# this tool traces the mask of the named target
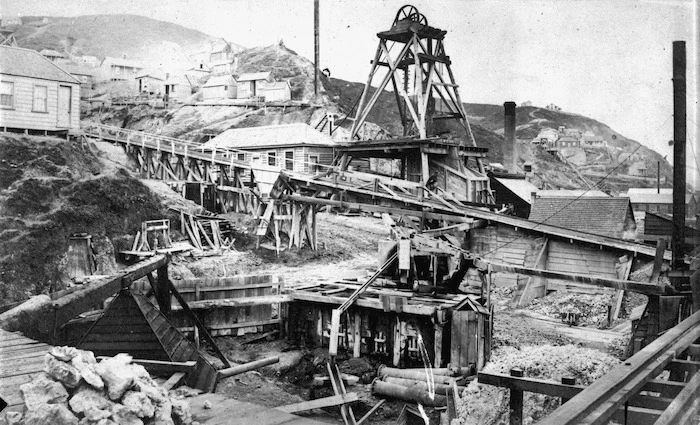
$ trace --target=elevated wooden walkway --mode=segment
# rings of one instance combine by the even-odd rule
[[[45,354],[50,350],[51,346],[28,338],[17,332],[8,332],[0,329],[0,395],[9,405],[7,409],[12,410],[20,410],[23,404],[19,386],[30,381],[37,374],[43,371]]]

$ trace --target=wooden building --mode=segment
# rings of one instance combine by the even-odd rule
[[[627,194],[635,212],[648,212],[664,214],[673,214],[673,188],[629,188]],[[686,207],[686,217],[693,218],[698,212],[698,199],[692,194],[688,193],[685,195]]]
[[[236,63],[235,59],[224,59],[222,60],[213,61],[208,63],[208,66],[211,71],[213,75],[230,75],[234,72],[236,67]]]
[[[135,84],[135,79],[138,74],[146,68],[138,62],[129,59],[109,57],[105,57],[99,66],[98,77],[99,81],[126,81],[132,88]]]
[[[60,64],[61,68],[68,72],[80,81],[81,94],[81,98],[86,98],[90,97],[92,92],[94,81],[94,71],[90,67],[83,66],[70,63],[68,64]]]
[[[245,99],[254,98],[258,96],[264,96],[265,89],[268,83],[274,82],[270,71],[265,72],[245,73],[236,78],[237,84],[237,94],[236,98],[241,99]]]
[[[59,62],[66,59],[68,57],[64,54],[55,50],[45,49],[40,51],[40,54],[48,59],[53,62]]]
[[[264,91],[265,102],[282,102],[291,100],[291,87],[289,81],[278,81],[272,82],[266,84]]]
[[[236,159],[253,163],[265,164],[277,168],[312,174],[319,172],[323,165],[330,165],[333,159],[335,144],[328,135],[321,133],[305,123],[294,123],[279,125],[230,129],[220,134],[204,144],[205,147],[229,149]]]
[[[236,80],[230,75],[224,75],[220,76],[211,76],[202,87],[202,97],[204,101],[212,100],[231,99],[235,99],[237,94],[237,87]]]
[[[644,235],[659,236],[667,236],[668,241],[672,241],[673,229],[673,220],[671,215],[658,213],[646,212],[644,220]],[[694,228],[686,223],[685,230],[685,237],[693,239],[700,237],[700,230]]]
[[[55,131],[76,130],[80,128],[79,106],[80,92],[80,81],[70,74],[34,50],[0,45],[0,127],[6,128],[47,131]]]
[[[490,172],[489,177],[492,190],[494,191],[495,203],[499,205],[512,205],[513,209],[513,214],[519,217],[525,218],[529,217],[534,195],[539,189],[528,181],[521,175],[497,174]]]

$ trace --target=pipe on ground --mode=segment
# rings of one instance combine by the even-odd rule
[[[414,388],[418,389],[422,391],[428,391],[428,386],[427,382],[409,379],[399,378],[388,376],[382,380],[387,383],[399,385],[409,388]],[[448,389],[451,393],[452,389],[452,385],[444,384],[440,384],[436,383],[434,386],[435,392],[436,394],[448,396]],[[458,386],[458,391],[461,393],[467,387],[463,386]]]
[[[376,379],[372,383],[371,391],[373,395],[376,395],[394,398],[410,402],[415,402],[430,407],[442,407],[447,405],[447,397],[443,395],[435,395],[432,399],[428,392],[415,388],[409,388],[399,385],[389,383]]]
[[[426,373],[425,369],[402,369],[387,367],[383,365],[378,368],[377,376],[380,378],[392,377],[422,381],[427,381],[428,377]],[[463,378],[461,376],[455,377],[433,373],[433,380],[435,383],[446,384],[450,384],[454,381],[458,381]]]
[[[279,362],[279,357],[277,356],[267,358],[243,364],[220,370],[219,370],[218,374],[220,379],[225,378],[246,372],[252,370]]]

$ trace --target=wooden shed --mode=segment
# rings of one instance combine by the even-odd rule
[[[289,81],[278,81],[276,82],[269,83],[265,86],[264,93],[265,102],[282,102],[291,100],[291,87]]]
[[[238,90],[236,98],[241,99],[247,99],[265,95],[265,89],[268,83],[274,82],[270,71],[265,72],[245,73],[236,78],[237,84],[237,90]]]
[[[452,309],[452,314],[450,340],[450,363],[452,367],[472,367],[480,371],[490,358],[493,327],[491,311],[472,297],[468,297]]]
[[[221,76],[212,76],[203,86],[202,91],[203,101],[211,100],[232,99],[236,99],[237,89],[236,80],[230,75],[225,75]]]
[[[79,108],[80,90],[80,81],[70,74],[34,50],[0,45],[0,127],[19,129],[51,131],[77,130],[80,126]]]

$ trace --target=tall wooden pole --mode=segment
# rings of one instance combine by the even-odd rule
[[[686,204],[685,206],[686,180],[686,62],[685,41],[673,41],[673,93],[674,115],[674,159],[673,190],[673,228],[672,265],[674,269],[680,269],[684,267],[683,253]]]
[[[314,64],[314,93],[317,97],[319,93],[319,87],[320,83],[319,79],[320,53],[319,28],[319,0],[314,0]]]

